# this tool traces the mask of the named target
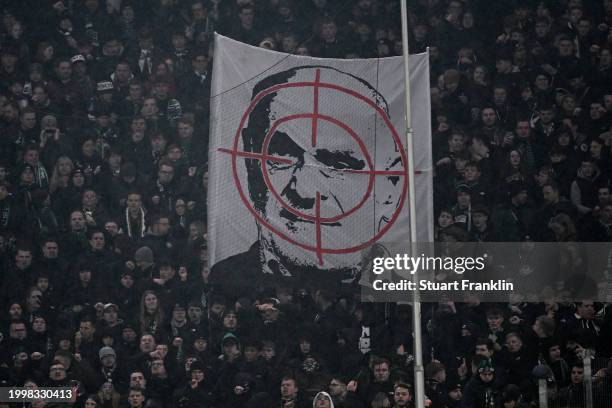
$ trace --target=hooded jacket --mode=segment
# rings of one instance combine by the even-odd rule
[[[323,391],[319,392],[318,392],[313,399],[312,407],[315,408],[316,408],[316,402],[319,397],[322,396],[327,397],[330,402],[330,408],[335,408],[333,400],[330,395],[326,392]]]

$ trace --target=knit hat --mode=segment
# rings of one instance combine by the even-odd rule
[[[140,248],[135,252],[134,256],[134,260],[137,262],[144,262],[153,263],[153,253],[152,251],[149,247],[145,246]]]
[[[99,356],[100,360],[107,356],[112,356],[116,358],[116,354],[113,348],[105,346],[106,347],[102,347],[99,352]]]
[[[191,372],[196,371],[200,371],[204,372],[205,371],[205,367],[203,363],[201,361],[197,360],[190,365],[190,367],[189,371]]]
[[[222,346],[225,346],[232,343],[238,346],[240,345],[238,338],[232,333],[229,333],[225,334],[222,340]]]
[[[488,359],[486,359],[481,362],[478,368],[478,372],[480,373],[485,372],[494,372],[495,370],[490,360]]]

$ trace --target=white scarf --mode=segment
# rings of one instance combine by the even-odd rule
[[[145,212],[143,208],[139,208],[140,220],[140,230],[138,234],[138,238],[140,238],[144,237],[146,229],[145,222]],[[129,208],[126,208],[125,212],[126,222],[127,234],[131,239],[133,236],[133,234],[131,225],[131,221],[130,217]]]

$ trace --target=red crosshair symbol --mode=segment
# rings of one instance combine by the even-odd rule
[[[278,84],[262,91],[252,100],[241,120],[236,133],[232,149],[218,148],[219,152],[230,154],[232,158],[232,168],[234,180],[243,203],[260,224],[285,240],[303,249],[314,252],[320,265],[323,265],[323,254],[342,254],[355,252],[373,244],[389,230],[399,215],[405,201],[409,179],[406,168],[407,159],[403,148],[398,149],[404,166],[404,170],[376,170],[371,158],[362,139],[346,124],[334,118],[319,112],[319,88],[331,89],[348,95],[363,101],[376,111],[390,131],[397,146],[402,146],[401,141],[386,112],[372,100],[351,89],[331,83],[320,82],[320,69],[316,69],[314,82],[299,82]],[[276,190],[269,177],[266,162],[275,162],[287,164],[294,164],[292,160],[268,154],[268,148],[276,130],[283,123],[299,119],[311,119],[311,146],[316,148],[318,121],[323,120],[343,129],[359,146],[365,158],[368,169],[364,170],[344,169],[338,171],[368,175],[367,191],[357,205],[337,216],[321,217],[321,193],[316,191],[314,214],[309,214],[298,210],[287,203]],[[389,221],[376,235],[367,241],[351,247],[343,248],[325,248],[322,242],[321,225],[338,221],[351,215],[364,205],[372,193],[375,176],[398,176],[403,178],[402,191],[399,202]],[[315,224],[316,238],[315,246],[300,242],[274,227],[255,210],[242,187],[241,181],[238,176],[237,161],[238,157],[260,160],[261,169],[266,184],[270,192],[287,211],[305,220],[311,221]],[[263,97],[283,89],[301,87],[313,87],[313,106],[312,113],[289,115],[276,120],[264,138],[261,153],[238,150],[241,132],[250,114]]]

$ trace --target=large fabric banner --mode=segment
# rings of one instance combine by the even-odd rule
[[[216,34],[212,94],[209,163],[208,219],[209,261],[213,276],[222,280],[250,280],[258,276],[311,277],[340,273],[343,280],[355,278],[359,271],[362,252],[376,243],[409,241],[408,188],[410,182],[415,182],[419,241],[433,241],[432,173],[428,54],[411,55],[411,92],[416,174],[413,181],[408,177],[405,144],[405,111],[403,59],[399,57],[362,60],[323,59],[289,55],[247,45]]]

